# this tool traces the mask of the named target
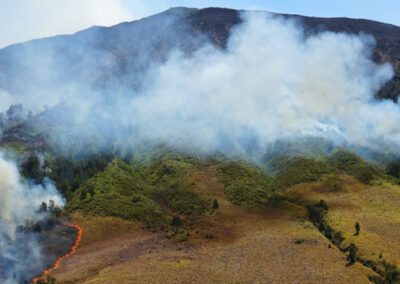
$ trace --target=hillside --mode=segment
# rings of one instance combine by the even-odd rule
[[[356,283],[368,283],[370,278],[380,279],[377,272],[385,279],[384,261],[398,266],[399,260],[394,245],[397,225],[398,181],[375,168],[352,153],[340,150],[334,152],[320,161],[298,157],[282,163],[276,175],[272,175],[258,165],[243,161],[199,157],[159,149],[147,156],[147,161],[114,159],[100,172],[87,180],[73,193],[65,214],[84,230],[81,246],[77,253],[66,260],[60,268],[52,273],[59,283],[152,282],[180,283],[193,280],[196,275],[207,275],[207,279],[198,282],[207,283],[241,281],[258,281],[302,283],[309,281],[313,283],[321,282],[340,283],[352,281]],[[325,232],[314,218],[309,208],[319,208],[320,200],[324,200],[328,209],[322,216],[323,224],[333,232],[334,237]],[[349,262],[349,246],[353,243],[358,247],[355,264]],[[354,236],[354,225],[357,221],[361,224],[360,236]],[[234,273],[230,269],[237,266]]]
[[[178,49],[189,55],[208,42],[219,48],[225,48],[232,28],[241,23],[240,11],[218,8],[197,9],[181,8],[173,8],[162,13],[136,21],[123,23],[110,27],[95,27],[73,34],[35,40],[10,46],[0,50],[0,88],[7,91],[13,95],[17,95],[27,91],[34,92],[45,86],[49,89],[49,84],[54,87],[54,92],[61,91],[70,84],[89,83],[97,89],[117,89],[122,86],[129,86],[133,89],[139,89],[143,79],[151,66],[150,61],[163,62],[171,50]],[[354,34],[362,33],[372,35],[376,40],[373,58],[377,63],[391,62],[396,75],[381,91],[377,96],[396,100],[400,90],[400,27],[368,20],[341,18],[322,18],[273,14],[273,18],[281,16],[297,20],[305,29],[307,34],[313,34],[324,30]]]
[[[218,8],[197,9],[173,8],[154,16],[109,27],[93,27],[75,34],[34,40],[0,49],[0,95],[6,92],[12,98],[24,98],[23,104],[13,104],[0,117],[2,159],[14,161],[12,171],[19,185],[30,192],[43,191],[48,187],[59,193],[60,205],[55,205],[54,200],[28,200],[33,215],[39,215],[41,222],[27,220],[15,229],[22,235],[32,233],[44,259],[43,266],[49,269],[57,258],[63,261],[36,283],[380,283],[400,283],[399,214],[400,192],[399,120],[397,98],[400,91],[400,27],[361,19],[321,18],[263,13],[275,19],[290,18],[297,24],[267,22],[290,39],[274,47],[275,54],[263,61],[261,69],[251,69],[261,58],[235,56],[243,53],[228,52],[230,43],[243,20],[242,11]],[[326,33],[328,41],[305,41],[324,31],[371,35],[377,40],[371,57],[377,63],[391,62],[396,76],[375,94],[385,73],[362,54],[367,48],[356,37]],[[284,68],[273,68],[254,82],[249,80],[268,64],[274,65],[289,64]],[[264,49],[253,36],[240,38],[256,41],[251,51]],[[321,54],[325,55],[315,65],[306,63]],[[41,276],[36,270],[25,276],[24,280]],[[288,56],[281,61],[272,60],[281,52]],[[245,54],[249,53],[245,43],[236,48]],[[196,57],[196,52],[209,43],[215,48],[205,49]],[[331,43],[339,52],[324,53]],[[31,100],[44,104],[29,110]],[[305,50],[317,42],[314,54]],[[340,57],[350,58],[331,68]],[[70,254],[67,248],[79,244],[77,250]],[[28,194],[16,195],[16,204]],[[51,223],[55,229],[41,230]],[[238,66],[244,68],[238,73],[232,72]],[[320,81],[318,75],[329,68]],[[282,82],[273,89],[274,80]],[[298,53],[292,47],[305,49]],[[341,75],[332,79],[335,71]],[[333,85],[345,85],[337,90]]]

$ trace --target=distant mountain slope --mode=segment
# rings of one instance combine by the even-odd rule
[[[41,90],[46,86],[49,92],[58,90],[50,90],[48,86],[68,86],[72,84],[89,83],[100,90],[111,88],[116,91],[121,86],[129,86],[134,89],[139,88],[141,83],[150,67],[152,62],[162,62],[173,48],[177,48],[189,55],[210,40],[212,44],[220,48],[226,47],[231,28],[240,23],[240,11],[220,8],[193,9],[188,8],[172,8],[162,13],[136,21],[123,23],[110,27],[93,27],[75,34],[58,36],[36,40],[10,46],[0,50],[0,88],[16,95],[23,92]],[[280,15],[289,18],[298,19],[308,33],[315,33],[324,30],[357,34],[361,32],[373,35],[377,42],[373,59],[378,63],[389,62],[393,65],[396,75],[381,91],[379,97],[392,99],[396,101],[400,91],[400,27],[373,21],[360,19],[336,18],[323,18],[307,17],[296,15]]]

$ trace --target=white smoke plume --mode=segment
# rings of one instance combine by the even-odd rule
[[[24,232],[21,228],[27,221],[33,223],[38,221],[44,217],[43,213],[39,212],[40,205],[44,202],[48,203],[52,199],[57,206],[63,206],[64,200],[50,181],[46,181],[43,185],[39,185],[31,186],[22,181],[18,170],[15,164],[5,159],[3,155],[0,155],[0,282],[8,284],[21,283],[31,280],[32,273],[36,273],[42,269],[42,260],[41,247],[39,243],[37,234],[29,231]]]
[[[229,41],[227,51],[221,51],[209,46],[200,50],[191,58],[186,58],[180,53],[174,53],[166,63],[155,70],[143,94],[132,99],[129,104],[119,108],[123,118],[137,127],[143,136],[172,142],[189,142],[203,149],[222,149],[228,145],[239,150],[252,141],[262,146],[280,139],[311,135],[364,146],[375,147],[376,140],[397,147],[400,143],[400,113],[398,105],[392,102],[375,100],[374,95],[384,83],[394,75],[390,65],[377,66],[371,59],[374,38],[364,35],[357,36],[327,32],[306,38],[298,23],[249,12],[245,17],[245,23],[235,30]]]
[[[28,104],[28,108],[39,109],[47,104],[54,105],[61,102],[73,109],[73,115],[67,116],[68,130],[75,135],[89,136],[94,129],[97,136],[113,136],[125,139],[133,137],[167,142],[177,146],[188,145],[204,151],[219,151],[239,153],[248,152],[249,148],[265,149],[266,145],[280,139],[290,139],[305,136],[323,137],[337,142],[376,149],[395,148],[400,145],[400,113],[398,105],[390,101],[379,101],[374,98],[375,93],[394,75],[390,64],[378,66],[371,59],[374,42],[373,36],[323,32],[306,37],[299,22],[284,19],[268,13],[249,12],[241,14],[245,22],[233,29],[226,50],[220,50],[209,44],[188,57],[178,49],[170,53],[164,64],[149,61],[146,65],[153,66],[141,79],[141,88],[135,90],[119,83],[102,89],[93,87],[85,78],[91,78],[101,66],[113,66],[117,64],[111,55],[93,48],[79,51],[85,54],[95,54],[104,60],[95,63],[90,60],[83,61],[78,70],[88,70],[86,74],[67,84],[60,84],[55,80],[59,66],[52,57],[38,58],[28,49],[24,51],[24,61],[31,61],[30,66],[37,66],[33,73],[38,80],[34,87],[25,88],[26,95],[14,96],[18,101]],[[127,73],[126,82],[137,77],[137,73]],[[68,143],[78,143],[78,139],[67,139]],[[57,129],[53,137],[61,136]],[[70,50],[79,49],[71,45]]]

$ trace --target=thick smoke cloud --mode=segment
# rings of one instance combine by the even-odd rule
[[[12,162],[8,161],[1,154],[0,159],[0,282],[8,284],[19,283],[24,283],[24,281],[31,281],[30,277],[42,269],[42,260],[41,247],[38,239],[38,235],[30,231],[26,231],[23,227],[27,221],[33,223],[38,221],[44,217],[43,213],[39,213],[38,210],[42,202],[48,202],[52,199],[58,207],[63,205],[64,201],[53,185],[48,181],[41,185],[30,186],[21,180],[17,167]]]
[[[154,71],[145,91],[120,110],[128,112],[124,118],[137,126],[142,136],[165,140],[171,143],[188,142],[203,149],[222,150],[247,150],[249,144],[262,147],[279,139],[287,139],[302,136],[315,136],[358,145],[376,148],[376,141],[380,141],[379,146],[398,146],[400,142],[400,114],[398,105],[387,101],[375,101],[374,95],[384,83],[393,76],[391,65],[377,66],[370,58],[375,39],[365,35],[356,36],[326,32],[306,38],[296,22],[269,17],[264,14],[250,13],[245,15],[245,23],[235,30],[229,41],[227,51],[221,51],[209,46],[200,50],[191,58],[186,58],[179,52],[172,55],[164,65]]]
[[[374,96],[381,86],[394,75],[390,65],[377,66],[371,59],[374,39],[367,35],[353,35],[324,32],[306,37],[300,23],[283,19],[271,14],[251,12],[243,14],[244,23],[233,30],[226,50],[220,50],[209,44],[189,55],[179,50],[171,51],[163,64],[149,61],[150,70],[139,75],[138,70],[128,64],[127,69],[136,71],[124,75],[125,86],[121,84],[120,76],[114,74],[115,85],[109,80],[103,89],[100,82],[96,82],[96,87],[86,79],[94,76],[100,70],[99,65],[116,66],[121,63],[105,51],[87,46],[81,50],[82,54],[96,54],[100,63],[84,60],[79,68],[88,72],[72,80],[74,73],[68,73],[68,84],[58,84],[56,66],[60,66],[57,52],[49,52],[58,58],[37,58],[31,53],[32,66],[38,66],[34,74],[37,78],[35,87],[25,89],[18,99],[34,109],[39,109],[46,104],[54,105],[61,102],[73,112],[64,119],[69,128],[53,132],[55,138],[69,132],[76,136],[93,137],[109,136],[118,138],[127,143],[132,137],[165,142],[174,145],[191,147],[205,151],[223,151],[227,153],[244,153],[262,151],[268,144],[281,139],[294,139],[305,136],[322,137],[340,143],[378,149],[394,148],[400,145],[400,114],[398,105],[389,101],[377,101]],[[131,88],[129,80],[141,77],[140,88]],[[52,122],[58,119],[59,111],[53,112]],[[64,139],[70,143],[78,143],[79,139]],[[70,52],[77,52],[75,46],[68,46]],[[166,23],[165,16],[158,19]]]

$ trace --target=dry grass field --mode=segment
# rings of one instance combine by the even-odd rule
[[[358,248],[358,253],[360,257],[366,260],[370,260],[376,263],[383,259],[399,266],[400,262],[400,219],[399,209],[400,203],[400,187],[384,182],[377,182],[371,185],[365,185],[346,175],[339,177],[342,184],[342,190],[326,192],[323,187],[316,183],[302,184],[293,187],[287,190],[285,194],[292,198],[296,198],[310,204],[315,203],[322,199],[326,201],[329,207],[326,219],[328,224],[338,231],[341,231],[345,237],[344,246],[354,243]],[[357,221],[361,228],[359,236],[355,236],[355,224]]]
[[[52,273],[59,283],[369,283],[368,276],[374,274],[371,270],[357,263],[346,268],[346,256],[335,247],[329,248],[329,242],[308,220],[307,211],[303,208],[286,202],[259,212],[250,213],[235,207],[224,199],[222,189],[213,175],[214,169],[200,173],[193,173],[192,177],[204,191],[210,191],[221,198],[220,207],[213,215],[203,217],[184,242],[173,239],[167,239],[165,233],[153,233],[139,224],[115,218],[93,217],[83,217],[78,214],[72,216],[74,222],[83,227],[82,243],[77,252],[61,264],[59,269]],[[347,189],[340,193],[321,193],[310,184],[295,187],[290,194],[302,194],[298,190],[311,192],[316,201],[322,194],[331,206],[328,218],[342,227],[348,237],[353,232],[352,228],[358,209],[352,200],[346,203],[340,198],[345,198],[346,194],[356,199],[363,187],[356,183],[354,192]],[[367,232],[373,231],[373,226],[360,217],[361,231],[360,240],[366,239],[370,245]],[[212,239],[203,237],[206,232],[212,235]],[[368,199],[367,195],[361,194],[363,198]],[[383,255],[388,254],[382,247]],[[347,216],[347,211],[354,215]],[[338,213],[344,209],[343,214]]]
[[[84,229],[82,244],[77,253],[66,260],[53,274],[60,283],[230,283],[368,283],[367,276],[372,274],[370,270],[358,264],[347,268],[345,256],[336,248],[328,248],[329,242],[307,221],[302,218],[302,210],[294,208],[290,210],[277,208],[267,211],[262,215],[242,212],[233,220],[229,215],[229,221],[233,222],[237,237],[229,242],[214,240],[195,241],[183,244],[163,238],[160,234],[145,232],[139,228],[135,231],[129,232],[123,229],[120,235],[112,237],[107,236],[106,231],[113,230],[114,224],[97,217],[82,224]],[[97,238],[87,240],[98,231]],[[300,244],[296,244],[296,240],[305,240]]]

